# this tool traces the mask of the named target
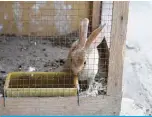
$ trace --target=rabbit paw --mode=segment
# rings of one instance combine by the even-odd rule
[[[86,93],[87,97],[88,96],[96,97],[98,94],[98,90],[94,89],[94,87],[93,86],[89,86],[89,88]]]
[[[88,91],[87,89],[86,95],[89,96],[96,97],[98,94],[98,89],[95,83],[94,82],[91,86],[90,84]]]
[[[96,97],[98,95],[98,91],[96,90],[91,91],[87,90],[88,91],[84,91],[79,94],[80,96],[85,97]]]
[[[96,90],[91,91],[90,93],[89,89],[86,93],[87,96],[96,97],[98,95],[98,91]]]

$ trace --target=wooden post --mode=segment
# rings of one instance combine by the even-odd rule
[[[122,95],[122,82],[123,64],[123,49],[125,45],[126,36],[127,26],[128,18],[128,14],[129,2],[114,2],[113,5],[113,11],[112,22],[111,39],[110,51],[109,62],[108,79],[107,95],[114,96]]]
[[[93,1],[92,14],[92,31],[98,27],[100,23],[101,15],[101,1]]]

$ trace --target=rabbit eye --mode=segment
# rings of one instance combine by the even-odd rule
[[[85,60],[84,64],[85,66],[86,62]]]

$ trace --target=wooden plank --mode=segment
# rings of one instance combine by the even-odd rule
[[[119,115],[119,112],[120,110],[118,105],[120,105],[120,97],[104,96],[99,96],[97,97],[80,97],[80,104],[78,107],[77,101],[77,97],[52,97],[34,98],[36,97],[27,98],[23,97],[19,98],[6,98],[6,104],[4,108],[3,104],[3,100],[4,99],[0,98],[0,115]]]
[[[92,31],[98,27],[100,23],[101,19],[101,1],[93,1],[92,14]]]
[[[122,95],[122,82],[123,64],[123,49],[125,45],[126,36],[127,26],[128,18],[128,14],[129,2],[124,2],[120,1],[122,2],[114,2],[113,5],[113,13],[112,22],[111,39],[110,52],[109,61],[109,65],[108,80],[107,95],[114,96],[118,95]]]
[[[9,1],[5,2],[1,2],[0,9],[0,11],[4,11],[0,13],[0,24],[3,25],[3,32],[0,32],[0,34],[11,34],[29,36],[27,35],[36,36],[59,36],[64,35],[77,31],[79,27],[79,23],[78,22],[80,18],[84,18],[89,17],[89,5],[90,5],[88,1],[78,2],[80,1],[74,1],[58,2],[58,4],[52,1],[47,1],[43,3],[37,3],[36,5],[36,1],[23,2],[19,1]],[[67,17],[67,15],[70,19],[71,20],[66,20],[64,25],[56,25],[58,21],[60,24],[60,20]],[[70,6],[71,10],[69,9],[68,11],[59,9],[58,7],[63,7],[60,5],[65,5],[66,7]],[[37,10],[37,5],[43,5],[42,9]],[[60,15],[59,15],[55,13],[60,12]],[[54,6],[59,5],[57,8]],[[4,15],[5,17],[6,15],[5,20],[4,19]],[[54,19],[56,20],[51,20]]]

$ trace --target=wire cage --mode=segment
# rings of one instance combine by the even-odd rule
[[[20,1],[16,2],[0,2],[0,83],[0,95],[1,93],[0,102],[0,110],[2,115],[119,115],[121,102],[121,97],[123,58],[123,49],[125,41],[126,29],[128,13],[128,2],[88,1]],[[84,22],[87,18],[88,23]],[[101,31],[96,32],[102,27]],[[76,71],[77,76],[74,75]]]

